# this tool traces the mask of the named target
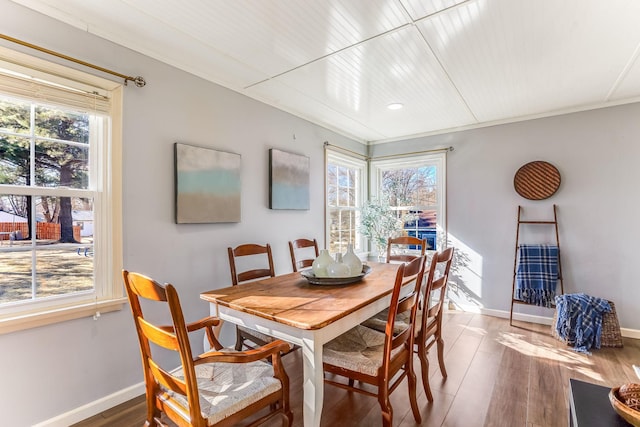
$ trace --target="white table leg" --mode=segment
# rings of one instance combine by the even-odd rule
[[[322,361],[322,345],[317,340],[311,339],[304,339],[302,347],[303,355],[303,415],[304,427],[319,427],[322,412],[324,388]]]

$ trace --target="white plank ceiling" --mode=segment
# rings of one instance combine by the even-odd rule
[[[418,136],[640,101],[640,0],[631,0],[165,0],[13,0],[17,3],[149,56],[363,142],[371,143],[398,140]],[[402,103],[405,107],[396,111],[386,108],[391,103]]]

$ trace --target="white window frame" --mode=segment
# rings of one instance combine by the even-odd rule
[[[328,182],[329,177],[327,171],[330,163],[345,167],[359,170],[360,181],[356,185],[356,206],[345,208],[346,209],[353,210],[356,214],[356,228],[355,232],[356,236],[355,252],[359,254],[367,253],[366,240],[361,234],[358,229],[360,210],[365,200],[367,192],[367,184],[368,177],[366,161],[340,152],[336,150],[326,149],[325,162],[325,236],[326,248],[330,249],[330,227],[331,223],[330,210],[334,208],[329,205],[329,201],[327,196],[329,183]]]
[[[16,80],[12,82],[0,75],[0,93],[13,97],[47,105],[57,105],[72,109],[76,108],[80,96],[74,93],[94,93],[110,99],[108,106],[107,119],[103,120],[102,145],[90,140],[89,154],[97,167],[90,172],[95,175],[91,180],[94,203],[94,291],[6,304],[0,307],[0,334],[26,329],[121,309],[126,301],[121,279],[122,257],[122,84],[101,78],[5,48],[0,47],[0,69],[15,73],[41,89],[37,96],[32,94]],[[48,194],[42,187],[31,187],[11,185],[0,185],[0,193],[33,196]],[[56,93],[55,85],[73,89],[63,97]],[[69,188],[63,191],[65,196],[78,197],[81,192]]]
[[[436,181],[437,203],[435,207],[436,213],[436,240],[439,250],[446,248],[447,241],[446,200],[446,152],[437,153],[407,156],[389,159],[371,160],[370,165],[370,175],[371,191],[372,197],[381,197],[381,191],[380,184],[383,171],[388,170],[421,167],[432,165],[436,167]]]

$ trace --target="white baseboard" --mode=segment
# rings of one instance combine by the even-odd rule
[[[120,404],[132,399],[145,393],[145,387],[144,382],[139,383],[109,395],[57,416],[34,425],[34,427],[66,427],[91,417]]]
[[[458,305],[458,308],[463,311],[477,313],[502,318],[509,318],[509,311],[487,309],[475,306],[462,306]],[[513,320],[523,321],[546,325],[551,325],[554,318],[550,317],[533,315],[513,312]],[[640,330],[625,328],[620,328],[622,336],[627,338],[640,339]]]
[[[636,339],[640,339],[640,330],[631,329],[627,328],[621,328],[621,335],[624,337]]]
[[[526,314],[513,312],[513,320],[522,321],[539,324],[548,325],[552,325],[553,318],[544,316]],[[496,317],[509,319],[510,313],[507,311],[480,308],[480,313],[486,315]]]

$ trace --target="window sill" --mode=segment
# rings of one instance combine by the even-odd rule
[[[18,331],[47,325],[85,317],[93,316],[98,312],[103,313],[121,310],[127,301],[127,298],[119,298],[97,302],[94,301],[66,307],[60,307],[29,313],[23,313],[8,317],[0,318],[0,335]]]

